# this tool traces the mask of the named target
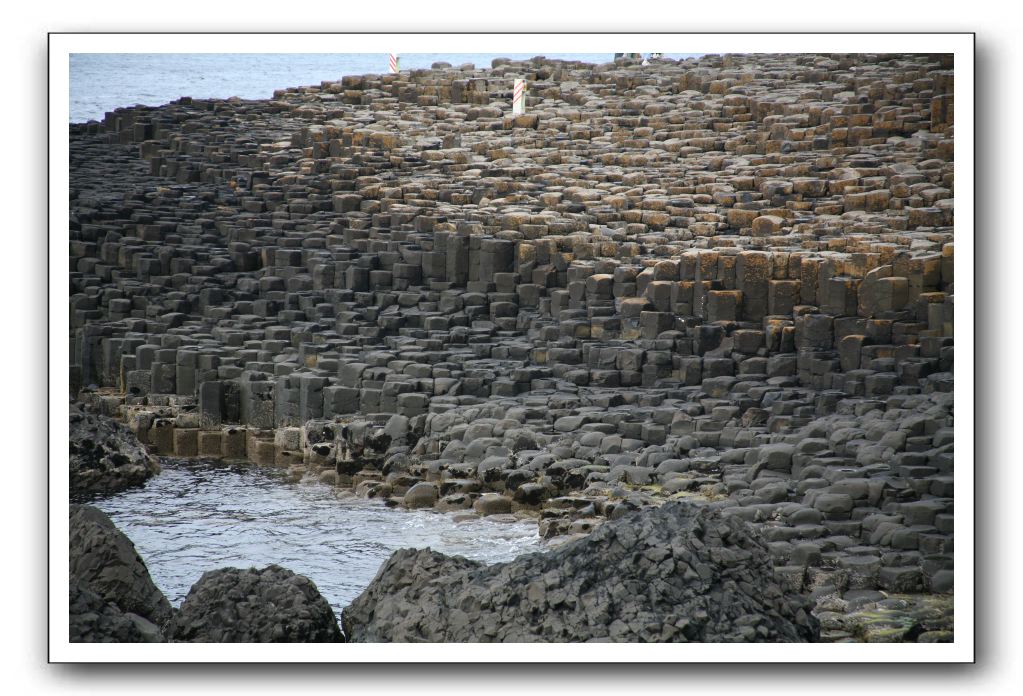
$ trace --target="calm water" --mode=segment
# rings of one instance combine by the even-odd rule
[[[456,523],[450,514],[387,508],[378,501],[338,497],[333,487],[317,483],[289,483],[281,470],[210,462],[162,458],[163,472],[149,481],[146,486],[95,502],[134,543],[157,585],[177,607],[203,572],[223,567],[263,567],[273,562],[312,579],[337,614],[368,586],[382,563],[398,548],[429,548],[493,564],[542,549],[535,522],[500,523],[484,518]]]
[[[149,54],[115,53],[81,53],[70,55],[70,85],[69,120],[74,123],[102,119],[105,113],[119,107],[141,104],[158,106],[185,96],[196,98],[226,98],[235,96],[247,99],[269,99],[275,90],[288,87],[315,85],[350,74],[385,73],[388,68],[388,54],[205,54],[201,53]],[[519,60],[533,58],[536,54],[433,53],[401,55],[400,69],[428,68],[435,62],[443,61],[455,66],[471,63],[478,68],[489,68],[494,57],[504,57]],[[583,61],[597,64],[612,61],[614,53],[544,53],[547,58]],[[673,59],[697,56],[701,54],[664,54]]]

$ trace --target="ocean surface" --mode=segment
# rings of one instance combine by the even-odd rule
[[[102,119],[105,113],[119,107],[138,105],[160,106],[181,97],[269,99],[275,90],[290,87],[317,85],[324,81],[333,81],[350,74],[384,73],[388,71],[388,54],[349,53],[328,54],[120,53],[79,53],[70,55],[69,123],[77,123]],[[490,67],[493,59],[499,57],[521,60],[533,58],[538,54],[437,53],[400,55],[401,70],[429,68],[434,62],[446,62],[456,67],[470,62],[478,69]],[[544,53],[547,58],[581,61],[597,64],[613,61],[612,53]],[[664,54],[667,58],[680,59],[702,54]]]
[[[117,527],[131,539],[156,584],[176,607],[204,572],[224,567],[262,567],[274,563],[311,578],[337,614],[367,587],[384,561],[398,548],[427,548],[488,563],[508,561],[521,554],[545,550],[534,521],[500,522],[488,517],[456,522],[453,515],[431,511],[388,508],[381,501],[339,496],[339,489],[317,482],[291,482],[283,470],[213,461],[161,458],[162,472],[140,487],[90,502],[108,514]]]

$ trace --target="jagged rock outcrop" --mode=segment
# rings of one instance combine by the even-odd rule
[[[70,407],[69,458],[70,492],[72,499],[82,499],[96,495],[109,495],[133,486],[141,485],[160,470],[158,462],[145,448],[128,428],[105,416],[91,413],[72,403]]]
[[[159,628],[145,619],[133,613],[121,611],[115,604],[109,602],[83,584],[72,581],[69,588],[69,642],[114,642],[123,643],[150,642],[164,642],[164,637]]]
[[[205,573],[191,589],[167,630],[169,638],[176,642],[344,642],[334,612],[311,580],[279,566],[271,565],[261,569],[224,568]]]
[[[670,503],[605,524],[590,535],[553,552],[527,555],[508,563],[489,566],[462,558],[454,558],[429,550],[398,550],[380,570],[370,587],[342,612],[347,638],[354,642],[506,642],[663,641],[738,642],[813,641],[818,636],[817,622],[810,615],[811,604],[800,594],[785,591],[774,578],[768,550],[749,525],[705,507],[684,503]]]
[[[123,612],[135,614],[157,625],[162,625],[170,619],[173,610],[168,600],[154,583],[145,564],[132,543],[100,509],[86,505],[71,505],[69,514],[70,580],[72,584],[80,583]]]

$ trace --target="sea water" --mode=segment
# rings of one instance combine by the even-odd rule
[[[520,554],[546,550],[533,521],[497,521],[486,517],[460,521],[451,513],[386,507],[381,501],[355,498],[342,489],[318,482],[294,482],[280,469],[213,461],[161,458],[162,472],[142,486],[90,502],[108,514],[117,527],[131,539],[156,584],[176,607],[204,572],[224,567],[259,568],[274,563],[311,578],[337,614],[369,585],[382,563],[396,550],[403,548],[427,548],[488,563],[510,561]]]
[[[75,123],[102,119],[105,113],[120,107],[139,105],[159,106],[182,97],[264,99],[271,98],[275,90],[290,87],[319,85],[322,81],[337,81],[344,75],[388,72],[388,53],[350,53],[327,54],[217,53],[75,53],[70,55],[69,121]],[[490,68],[493,58],[503,57],[515,60],[528,60],[537,54],[432,53],[400,55],[400,70],[429,68],[434,62],[446,62],[455,67],[469,63],[478,69]],[[614,53],[544,53],[547,58],[600,64],[612,61]],[[696,56],[700,54],[663,54],[667,58],[678,59]]]

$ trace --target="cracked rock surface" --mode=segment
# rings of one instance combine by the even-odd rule
[[[684,503],[669,503],[660,508],[633,513],[555,551],[526,555],[508,563],[490,566],[428,550],[399,550],[385,563],[369,588],[343,612],[343,625],[350,640],[357,642],[568,642],[604,641],[805,642],[817,639],[817,621],[810,616],[811,604],[800,594],[786,591],[775,581],[768,551],[748,525],[703,507]]]

